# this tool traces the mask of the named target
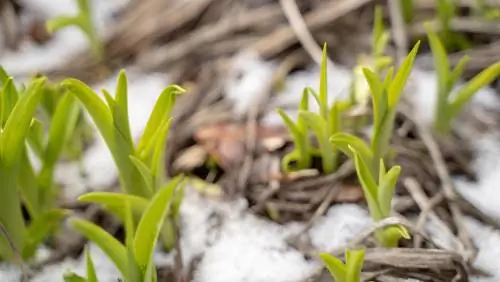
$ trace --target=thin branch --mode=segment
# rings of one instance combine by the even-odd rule
[[[304,20],[295,1],[296,0],[280,0],[280,3],[292,29],[302,45],[307,52],[316,63],[316,64],[321,65],[322,57],[322,50],[315,41]],[[328,64],[333,67],[334,64],[329,57],[327,60]]]

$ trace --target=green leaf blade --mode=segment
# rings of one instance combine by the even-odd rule
[[[339,259],[327,253],[322,253],[321,252],[320,257],[330,274],[335,280],[337,282],[348,282],[347,279],[347,269],[343,262]]]
[[[463,86],[456,94],[454,100],[450,103],[448,113],[448,117],[452,118],[458,115],[461,110],[464,106],[479,90],[488,85],[496,79],[497,79],[500,74],[500,63],[495,63],[475,76],[475,77]]]
[[[171,207],[171,202],[174,196],[174,194],[182,179],[182,177],[178,176],[165,185],[152,199],[143,215],[138,225],[134,241],[134,248],[136,260],[141,270],[145,272],[151,263],[155,246],[161,231],[162,226],[167,215]]]
[[[81,219],[73,218],[70,222],[74,229],[75,229],[82,234],[87,238],[97,244],[110,259],[124,276],[127,274],[127,266],[128,266],[126,250],[124,246],[117,240],[100,227],[89,221]]]
[[[346,261],[348,282],[357,282],[361,281],[361,275],[364,261],[365,253],[365,249],[361,249],[351,250],[350,249],[346,251]]]
[[[409,76],[415,59],[420,46],[420,40],[414,46],[408,55],[403,61],[400,66],[388,90],[388,104],[389,108],[394,108],[398,104],[401,94],[403,93],[404,87]]]

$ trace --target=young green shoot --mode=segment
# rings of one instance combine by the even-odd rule
[[[374,19],[372,35],[372,52],[370,56],[362,55],[358,60],[358,64],[354,69],[354,77],[351,89],[351,102],[357,105],[366,106],[369,101],[370,93],[369,87],[363,73],[363,69],[367,68],[379,75],[392,63],[392,57],[385,55],[386,48],[390,39],[390,34],[385,27],[383,20],[383,12],[382,7],[377,5],[374,12]]]
[[[500,74],[500,62],[495,63],[478,74],[468,82],[455,92],[454,87],[461,76],[470,58],[468,56],[464,56],[453,69],[450,66],[445,48],[436,34],[432,29],[430,25],[426,25],[428,37],[434,60],[434,63],[438,79],[437,88],[437,103],[435,109],[434,127],[437,132],[443,135],[448,135],[451,129],[451,124],[454,118],[458,115],[469,100],[481,89],[497,79]]]
[[[365,254],[365,249],[347,249],[345,255],[345,263],[338,258],[328,253],[321,253],[320,257],[335,282],[360,282],[364,260]]]
[[[320,79],[319,94],[310,88],[309,91],[312,95],[319,106],[320,113],[312,112],[308,110],[299,110],[299,117],[308,128],[312,130],[319,144],[319,154],[321,155],[323,172],[327,174],[334,172],[337,168],[338,164],[338,152],[334,146],[329,141],[330,136],[340,131],[341,129],[341,112],[345,110],[350,104],[343,101],[336,101],[330,106],[328,101],[327,84],[327,64],[326,43],[323,48],[323,54],[321,66]]]
[[[90,255],[90,252],[88,247],[86,247],[84,251],[85,258],[86,264],[86,278],[83,277],[73,272],[69,272],[64,274],[63,278],[65,282],[99,282],[96,272],[95,268],[94,263]]]
[[[365,144],[363,140],[351,134],[341,133],[334,134],[331,139],[334,144],[347,155],[352,156],[348,145],[358,148],[363,147],[363,151],[369,152],[364,156],[371,156],[365,160],[371,171],[373,176],[377,176],[378,172],[380,159],[386,158],[389,152],[390,146],[390,139],[392,135],[394,126],[397,107],[406,83],[411,72],[412,66],[421,42],[417,42],[409,54],[403,61],[394,77],[392,68],[390,68],[383,82],[374,72],[367,68],[364,69],[364,74],[370,88],[373,108],[373,126],[370,147]]]
[[[289,173],[295,170],[300,170],[310,168],[312,160],[312,148],[310,144],[308,128],[304,120],[304,117],[299,115],[296,123],[281,109],[277,109],[278,114],[281,116],[292,137],[295,146],[294,150],[285,156],[282,161],[282,168],[284,172]],[[308,88],[305,88],[303,92],[299,108],[302,111],[309,111]],[[292,166],[293,162],[297,165]]]
[[[409,75],[420,44],[419,41],[403,61],[394,78],[392,67],[388,72],[383,82],[373,71],[365,68],[364,73],[371,90],[374,122],[370,145],[360,138],[347,133],[336,133],[331,138],[331,142],[338,148],[354,160],[358,177],[368,204],[369,211],[374,221],[379,221],[390,216],[393,193],[400,171],[400,167],[396,166],[386,172],[384,159],[389,155],[390,141],[393,131],[397,107]],[[401,237],[408,237],[408,232],[401,226],[392,226],[376,232],[376,237],[380,244],[386,247],[395,247]]]
[[[171,212],[171,210],[176,208],[176,193],[182,189],[182,176],[178,176],[158,190],[150,201],[135,196],[124,194],[116,194],[113,203],[108,202],[112,212],[118,212],[119,216],[124,220],[126,237],[124,245],[103,229],[90,221],[74,218],[70,220],[73,227],[87,238],[92,241],[107,255],[117,268],[126,282],[157,282],[156,269],[153,259],[154,251],[164,223]],[[134,212],[138,209],[142,211],[137,224],[134,224]],[[131,199],[141,199],[137,202]]]
[[[122,189],[125,193],[147,199],[151,198],[165,182],[164,171],[163,155],[171,119],[170,113],[178,95],[185,91],[177,85],[170,85],[160,95],[157,100],[144,131],[137,144],[134,144],[130,130],[128,111],[128,94],[126,73],[122,70],[119,75],[116,88],[115,97],[105,90],[103,92],[107,105],[87,84],[75,79],[68,79],[62,83],[75,95],[92,118],[112,155],[119,172],[119,177]],[[172,249],[174,240],[165,233],[165,248]]]
[[[75,26],[79,28],[85,35],[89,41],[91,49],[94,55],[98,59],[102,58],[103,52],[103,48],[102,43],[97,32],[93,22],[92,13],[90,5],[89,0],[76,0],[78,7],[79,11],[77,15],[71,16],[59,16],[46,22],[46,27],[49,33],[53,33],[63,28],[70,26]]]
[[[402,10],[403,18],[407,24],[411,23],[412,22],[415,15],[415,13],[414,0],[400,0],[401,10]]]
[[[466,38],[461,33],[453,32],[451,29],[451,22],[457,15],[457,5],[455,0],[436,0],[436,11],[438,20],[441,30],[441,37],[446,46],[453,47],[457,47],[461,49],[466,49],[470,48],[470,44]]]
[[[0,202],[0,222],[13,239],[11,243],[20,253],[23,259],[32,258],[39,244],[43,242],[47,236],[54,232],[68,212],[55,208],[55,194],[57,194],[53,181],[53,174],[56,163],[72,130],[71,113],[76,105],[71,97],[66,94],[57,105],[46,137],[42,124],[34,118],[35,113],[43,96],[43,88],[46,82],[46,78],[34,78],[23,91],[18,91],[12,79],[0,68],[2,86],[0,104],[0,125],[2,129],[0,135],[0,173],[3,184],[3,196]],[[41,160],[42,167],[40,172],[36,173],[28,156],[28,147],[26,143]],[[0,238],[0,258],[8,260],[12,259],[12,254],[6,246],[5,241]],[[26,226],[21,210],[23,205],[26,209],[30,218],[30,224]]]

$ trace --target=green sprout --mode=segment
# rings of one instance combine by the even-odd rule
[[[478,74],[462,87],[452,96],[453,89],[463,72],[467,63],[471,59],[465,55],[457,64],[455,68],[451,69],[445,48],[436,34],[429,25],[426,25],[429,42],[433,55],[435,67],[438,79],[437,88],[437,102],[435,110],[435,114],[434,127],[436,131],[444,135],[448,134],[451,129],[451,122],[457,116],[468,101],[482,88],[494,81],[500,75],[500,62],[495,63]]]
[[[4,86],[1,91],[0,108],[0,179],[2,179],[2,198],[0,202],[0,224],[10,236],[10,241],[0,235],[0,259],[11,261],[16,261],[16,249],[24,260],[33,256],[37,247],[45,238],[48,234],[52,233],[67,213],[63,210],[53,209],[51,204],[53,199],[47,195],[51,194],[52,178],[50,174],[50,169],[46,169],[45,179],[41,179],[40,175],[36,175],[28,158],[26,145],[31,131],[39,125],[33,118],[41,99],[43,86],[47,78],[38,78],[31,81],[23,91],[18,92],[11,77],[6,74],[4,70],[0,68],[0,84]],[[47,143],[43,143],[43,153],[53,155],[42,160],[43,166],[50,166],[52,160],[57,159],[59,155],[59,150],[55,149],[53,144],[63,144],[67,126],[61,126],[58,133],[51,129]],[[30,225],[26,226],[21,209],[23,203],[26,207],[31,219]],[[58,116],[60,116],[63,110],[59,110]],[[66,106],[71,109],[69,101]]]
[[[373,115],[373,128],[370,147],[365,144],[363,140],[353,135],[342,133],[337,133],[332,136],[331,141],[341,150],[348,155],[352,156],[351,151],[347,146],[352,145],[356,148],[363,148],[362,152],[366,152],[365,156],[370,156],[365,160],[374,176],[378,175],[379,164],[379,160],[384,158],[388,155],[390,148],[390,140],[393,130],[395,121],[397,106],[404,89],[407,80],[411,72],[411,69],[419,47],[420,42],[417,42],[409,54],[404,60],[393,78],[393,68],[390,68],[383,82],[374,72],[367,68],[363,70],[372,95]]]
[[[87,121],[84,114],[84,110],[80,107],[77,107],[76,119],[72,133],[70,135],[66,145],[63,151],[63,156],[70,160],[75,161],[81,160],[85,146],[93,141],[93,129]],[[43,88],[44,93],[42,97],[41,105],[43,110],[40,119],[43,123],[50,123],[50,121],[55,115],[57,106],[62,99],[66,94],[66,89],[57,83],[51,83],[48,81]],[[34,152],[39,156],[39,150]]]
[[[333,105],[329,106],[327,88],[327,64],[326,43],[323,48],[323,53],[321,66],[319,94],[311,88],[308,87],[304,89],[299,108],[298,118],[296,123],[281,109],[277,110],[291,134],[296,148],[290,153],[286,155],[282,162],[283,170],[287,172],[294,170],[307,168],[311,166],[312,156],[321,155],[323,171],[328,174],[333,172],[337,169],[338,163],[338,152],[329,141],[330,136],[341,130],[341,120],[340,116],[342,112],[348,109],[351,105],[350,101],[337,100],[333,102]],[[310,112],[308,104],[308,94],[311,94],[319,106],[320,113]],[[311,129],[319,144],[319,149],[313,147],[309,140],[309,131]],[[295,167],[291,167],[293,162],[297,163]]]
[[[168,86],[159,96],[142,135],[137,144],[134,144],[130,130],[128,111],[128,94],[126,73],[122,70],[119,75],[114,99],[105,89],[103,93],[107,104],[86,84],[76,79],[67,79],[62,83],[69,91],[75,95],[90,115],[97,127],[111,153],[119,172],[119,180],[124,193],[147,199],[153,197],[160,187],[165,183],[163,155],[171,119],[170,113],[178,95],[185,91],[177,85]],[[173,228],[167,224],[165,228],[164,239],[165,247],[170,250],[175,242],[170,235]]]
[[[454,0],[436,0],[436,10],[438,21],[440,25],[441,29],[441,37],[446,46],[454,47],[455,45],[461,49],[466,49],[470,48],[470,44],[466,38],[462,34],[455,32],[451,31],[451,22],[457,15],[457,6]]]
[[[390,139],[393,132],[397,107],[418,50],[420,43],[419,41],[403,61],[393,79],[393,68],[389,70],[383,82],[374,72],[365,68],[364,73],[370,87],[372,98],[374,122],[370,147],[360,138],[347,133],[335,133],[330,140],[338,148],[355,161],[356,171],[368,204],[371,215],[375,222],[391,216],[391,203],[393,194],[400,171],[400,166],[395,166],[386,172],[384,160],[390,151]],[[376,232],[376,238],[382,246],[395,247],[401,237],[408,237],[408,232],[401,226],[392,226]]]
[[[312,148],[310,144],[308,128],[303,117],[299,115],[296,123],[281,109],[276,109],[290,132],[294,142],[295,147],[294,150],[285,156],[282,161],[282,170],[288,173],[296,169],[298,170],[310,168],[312,160]],[[308,87],[303,92],[299,108],[299,110],[305,111],[309,111],[308,100]],[[292,167],[292,162],[296,162],[296,166]]]
[[[360,282],[364,260],[365,254],[365,249],[354,249],[356,250],[347,249],[345,256],[345,264],[339,259],[331,254],[325,253],[321,253],[320,257],[335,282]]]
[[[314,133],[319,145],[319,154],[321,155],[323,171],[328,174],[333,172],[337,169],[338,163],[338,151],[334,148],[333,144],[329,142],[329,137],[333,134],[341,131],[341,112],[350,106],[349,102],[339,100],[333,102],[333,105],[329,106],[328,102],[327,83],[327,61],[326,44],[324,44],[320,76],[319,94],[310,88],[309,91],[312,95],[319,106],[320,113],[313,112],[306,110],[299,110],[299,118],[303,119],[304,124]]]
[[[412,22],[415,14],[413,0],[400,0],[401,10],[402,10],[403,18],[407,24]]]
[[[354,77],[351,89],[351,103],[365,106],[369,100],[369,88],[363,73],[363,69],[367,68],[373,71],[377,74],[379,74],[389,66],[392,62],[392,58],[384,54],[390,38],[390,34],[384,25],[382,6],[376,6],[374,14],[374,22],[372,34],[372,51],[370,56],[364,55],[361,56],[357,65],[354,70]]]
[[[125,244],[121,243],[103,229],[92,222],[82,219],[74,218],[70,220],[72,226],[87,238],[92,241],[107,255],[117,268],[126,282],[157,282],[157,274],[153,259],[154,251],[164,223],[171,209],[175,208],[176,202],[176,198],[175,194],[182,189],[182,177],[178,176],[158,190],[150,201],[146,201],[144,206],[142,206],[144,199],[130,195],[117,193],[114,199],[116,204],[120,205],[120,209],[112,209],[112,212],[116,212],[125,221]],[[96,276],[88,271],[86,280],[72,280],[75,281],[97,281]],[[141,215],[138,223],[134,224],[134,211],[141,210]],[[137,203],[134,198],[139,200]],[[118,206],[109,206],[115,208]],[[91,276],[94,280],[90,280]],[[74,275],[68,275],[74,277]]]
[[[97,274],[96,273],[94,263],[90,255],[89,249],[87,246],[84,251],[85,255],[86,267],[86,275],[87,279],[73,272],[69,272],[64,274],[63,278],[65,282],[98,282]]]
[[[95,27],[93,23],[91,8],[88,0],[77,0],[77,3],[79,11],[77,15],[73,16],[59,16],[46,22],[46,27],[48,32],[52,33],[63,28],[70,26],[75,26],[79,28],[85,35],[89,41],[91,49],[96,58],[99,59],[103,56],[103,46]]]

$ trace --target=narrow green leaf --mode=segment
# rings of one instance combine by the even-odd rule
[[[9,76],[3,67],[0,66],[0,87],[4,87],[2,86],[5,85],[6,81],[8,80]]]
[[[45,144],[44,135],[44,129],[42,124],[39,120],[35,119],[32,119],[27,137],[28,142],[31,148],[35,154],[39,159],[43,159],[44,147],[45,147],[44,142]]]
[[[389,94],[388,101],[389,108],[393,108],[398,104],[400,97],[403,92],[406,82],[411,72],[412,67],[420,45],[420,40],[414,46],[408,55],[403,61],[398,70],[389,88],[388,93]]]
[[[151,171],[145,163],[138,158],[132,155],[128,157],[130,158],[130,159],[142,176],[146,184],[151,191],[155,191],[155,180],[153,175]]]
[[[354,155],[350,147],[354,148],[354,149],[368,165],[372,162],[373,156],[371,150],[363,140],[356,136],[346,133],[336,133],[329,139],[333,144],[344,153],[351,158],[354,158]]]
[[[394,248],[398,246],[399,242],[402,238],[411,239],[410,235],[405,227],[400,225],[393,225],[383,228],[385,229],[379,230],[375,233],[377,238],[377,239],[382,246],[386,248]]]
[[[62,97],[57,106],[53,117],[50,126],[44,160],[44,165],[52,167],[56,164],[59,159],[65,145],[71,137],[77,122],[79,111],[75,99],[71,94],[67,93]]]
[[[357,175],[363,189],[365,196],[372,218],[376,221],[383,219],[383,214],[380,209],[377,199],[377,190],[378,188],[373,176],[372,177],[372,172],[368,166],[361,157],[354,147],[350,147],[354,154],[354,158]]]
[[[60,100],[55,110],[50,126],[47,144],[43,156],[43,164],[38,179],[38,183],[44,199],[50,198],[53,192],[52,190],[54,169],[63,151],[70,139],[74,131],[79,113],[77,105],[74,96],[67,92]]]
[[[373,112],[374,120],[374,127],[380,124],[386,111],[388,106],[387,95],[385,95],[385,90],[384,85],[376,74],[368,68],[363,68],[363,72],[371,91],[372,95]]]
[[[325,129],[326,127],[325,120],[318,114],[313,112],[299,111],[299,117],[303,118],[305,123],[308,127],[312,129],[312,130],[316,136],[319,142],[323,142],[324,139],[325,141],[326,135]]]
[[[372,35],[372,48],[374,49],[373,53],[377,56],[383,53],[383,49],[381,50],[377,49],[377,46],[379,46],[379,42],[383,35],[385,30],[383,19],[383,11],[381,6],[376,4],[374,14],[374,19]]]
[[[103,205],[106,209],[114,213],[118,217],[124,221],[126,218],[125,210],[126,211],[125,203],[130,203],[132,211],[134,212],[134,215],[142,215],[146,209],[148,205],[148,199],[141,197],[129,194],[120,193],[104,192],[91,192],[85,194],[78,197],[78,201],[95,203]]]
[[[378,202],[380,207],[381,213],[382,211],[384,217],[389,217],[391,214],[391,203],[394,196],[394,192],[401,170],[401,166],[393,166],[382,178],[379,183],[378,194]]]
[[[62,220],[68,215],[68,211],[64,210],[56,209],[54,210],[50,210],[40,215],[34,220],[30,224],[27,228],[26,233],[27,234],[26,239],[22,253],[23,258],[27,259],[34,255],[36,250],[41,243],[52,233],[58,228]]]
[[[3,88],[1,97],[2,99],[1,103],[2,107],[1,112],[2,116],[1,123],[2,127],[3,127],[16,104],[18,100],[19,95],[16,89],[12,78],[10,76],[6,81]]]
[[[301,141],[302,143],[303,133],[304,132],[303,128],[299,128],[297,124],[281,109],[276,109],[276,110],[284,122],[293,139],[295,144],[300,144]]]
[[[319,94],[313,89],[310,87],[305,87],[304,91],[307,91],[307,93],[311,94],[316,102],[319,107],[321,105],[320,98]]]
[[[110,92],[105,89],[101,89],[101,93],[102,93],[104,97],[109,109],[113,109],[113,106],[114,108],[116,102]]]
[[[328,44],[324,43],[323,48],[321,65],[320,76],[319,97],[319,103],[321,114],[321,116],[327,119],[328,115],[328,111],[327,107],[328,103],[328,95],[327,90],[328,92],[327,75],[327,45]]]
[[[98,245],[101,250],[107,255],[119,270],[124,276],[127,274],[127,268],[128,264],[127,259],[127,255],[125,247],[117,240],[100,227],[89,221],[76,218],[70,219],[70,222],[73,227],[84,236]]]
[[[309,111],[309,92],[306,87],[303,91],[301,99],[299,106],[299,110],[305,111]],[[298,118],[297,121],[297,126],[300,132],[305,133],[307,132],[307,127],[302,119],[303,118]],[[285,114],[285,112],[281,110],[277,111],[282,117],[282,119],[284,119],[283,114]]]
[[[365,250],[363,249],[359,249],[353,250],[350,249],[346,250],[346,258],[347,276],[348,282],[357,282],[361,281],[361,276],[364,260],[365,254]]]
[[[157,130],[164,120],[168,119],[171,111],[175,103],[177,96],[185,92],[185,90],[179,86],[175,85],[170,85],[162,92],[157,100],[153,110],[150,116],[143,134],[138,144],[137,149],[139,153],[146,147]]]
[[[460,77],[461,77],[466,66],[470,60],[470,57],[466,55],[464,55],[459,61],[455,67],[452,71],[450,75],[448,87],[449,90],[451,91],[453,87]]]
[[[125,205],[124,211],[126,215],[124,220],[125,226],[125,238],[127,254],[128,264],[128,268],[127,281],[142,281],[141,274],[138,266],[136,262],[134,251],[134,246],[135,228],[134,217],[130,202],[129,200],[124,201]]]
[[[155,183],[153,192],[157,190],[158,186],[162,184],[162,179],[161,177],[164,173],[164,167],[163,154],[166,146],[166,142],[168,137],[168,132],[171,122],[171,117],[160,126],[160,130],[158,130],[158,134],[154,136],[153,141],[154,139],[153,145],[154,144],[153,154],[151,160],[151,170]]]
[[[19,167],[18,183],[19,189],[19,193],[24,204],[32,220],[36,220],[41,214],[41,210],[39,198],[39,191],[35,171],[28,156],[27,150],[26,148],[22,150],[22,154]]]
[[[66,272],[68,273],[64,273],[63,278],[64,282],[88,282],[88,280],[81,276],[73,272]]]
[[[98,280],[94,265],[93,261],[91,257],[90,252],[88,247],[86,247],[85,250],[86,267],[87,271],[87,282],[98,282]]]
[[[49,33],[53,33],[59,30],[69,26],[75,25],[79,25],[78,17],[70,16],[59,16],[54,18],[47,21],[46,24],[46,28]]]
[[[61,84],[64,86],[74,94],[75,94],[92,118],[111,151],[114,153],[114,133],[113,118],[109,109],[106,105],[92,89],[80,80],[74,79],[67,79]]]
[[[325,265],[330,274],[334,279],[337,282],[348,282],[347,279],[347,269],[343,262],[339,259],[327,253],[321,253],[319,256]]]
[[[125,70],[121,70],[118,77],[116,89],[115,102],[112,108],[111,107],[114,119],[115,126],[119,131],[125,140],[129,141],[133,145],[132,137],[130,129],[128,109],[128,97],[127,78]]]
[[[411,23],[414,17],[415,12],[414,9],[414,5],[413,0],[400,0],[401,9],[402,11],[403,17],[406,23]]]
[[[431,25],[429,23],[425,24],[428,35],[429,44],[432,51],[434,62],[434,67],[435,67],[438,79],[438,87],[439,103],[446,103],[447,98],[449,94],[450,89],[448,88],[448,84],[450,80],[450,66],[445,48],[436,34],[432,29]]]
[[[165,219],[171,207],[171,202],[173,198],[174,194],[182,179],[182,177],[175,177],[159,191],[151,200],[138,225],[134,242],[134,247],[136,260],[141,270],[144,271],[149,267],[160,232]]]
[[[28,88],[25,94],[21,96],[18,102],[13,109],[6,123],[3,131],[0,137],[0,151],[5,165],[10,166],[14,164],[20,156],[21,153],[24,148],[24,141],[28,133],[30,124],[39,102],[42,93],[41,88],[47,79],[41,78],[33,81]]]
[[[304,122],[302,117],[299,116],[298,119],[297,124],[281,109],[277,109],[278,114],[280,115],[286,126],[291,135],[295,145],[295,150],[288,154],[286,158],[283,159],[282,164],[283,168],[286,172],[290,172],[293,170],[290,166],[291,161],[297,161],[297,169],[304,169],[309,167],[311,163],[311,157],[308,151],[309,142],[307,134],[307,126]]]
[[[448,118],[452,118],[459,114],[464,105],[472,98],[474,94],[482,88],[488,85],[496,79],[497,79],[500,74],[500,63],[495,63],[475,76],[474,78],[467,83],[457,92],[455,97],[449,106]]]

